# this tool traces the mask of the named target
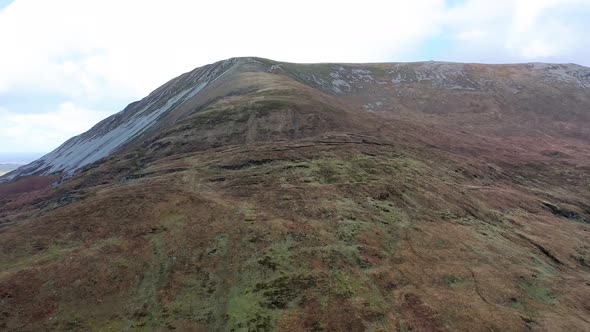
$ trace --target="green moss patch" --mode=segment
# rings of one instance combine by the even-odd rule
[[[520,282],[520,285],[529,297],[536,301],[544,304],[548,304],[553,305],[558,303],[558,298],[550,289],[543,285],[540,281],[535,279],[527,278]]]

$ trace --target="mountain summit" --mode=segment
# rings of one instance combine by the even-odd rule
[[[269,103],[282,101],[280,96],[293,98],[286,89],[300,89],[311,98],[334,97],[339,100],[322,100],[340,109],[354,108],[370,112],[417,110],[424,114],[441,113],[464,113],[466,108],[480,107],[477,113],[506,113],[512,104],[524,111],[535,111],[521,114],[543,123],[542,116],[568,116],[561,106],[552,104],[549,100],[578,108],[585,108],[586,89],[590,87],[590,69],[575,65],[528,64],[520,65],[486,65],[434,62],[386,64],[318,64],[304,65],[278,62],[256,58],[233,58],[199,68],[173,79],[140,101],[131,104],[122,111],[104,120],[87,132],[71,139],[54,151],[28,166],[11,175],[8,180],[22,175],[63,173],[70,176],[77,170],[128,146],[137,147],[142,140],[153,139],[159,131],[178,124],[199,113],[207,112],[223,99],[226,104],[234,98],[234,105],[242,102],[238,96],[257,97],[249,101],[264,106]],[[464,105],[465,101],[480,98],[479,104]],[[414,95],[416,87],[425,92],[420,96]],[[580,96],[571,95],[576,88],[580,89]],[[583,136],[589,133],[583,128],[579,128]],[[273,98],[263,91],[273,91]],[[567,99],[561,97],[565,90]],[[293,104],[301,102],[293,99]]]
[[[258,58],[233,58],[195,69],[176,78],[38,160],[0,177],[0,295],[0,328],[11,330],[186,330],[267,331],[271,330],[384,331],[590,330],[590,118],[590,69],[572,64],[516,64],[496,65],[435,62],[360,64],[293,64]]]

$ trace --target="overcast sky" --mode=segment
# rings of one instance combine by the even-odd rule
[[[124,108],[128,103],[141,98],[168,80],[201,65],[236,56],[255,56],[294,62],[366,62],[439,60],[488,63],[539,62],[575,63],[590,66],[590,0],[489,0],[333,1],[303,0],[293,1],[221,0],[209,1],[157,0],[0,0],[0,153],[21,152],[49,152],[70,137],[86,130],[100,120]]]

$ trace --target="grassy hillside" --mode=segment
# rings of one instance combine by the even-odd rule
[[[557,121],[547,120],[539,131],[537,119],[549,119],[558,111],[530,107],[538,81],[523,89],[528,94],[517,106],[501,92],[486,92],[434,90],[428,83],[408,83],[396,90],[383,84],[360,81],[351,94],[339,95],[347,86],[338,81],[339,90],[325,90],[333,65],[315,65],[302,70],[291,64],[283,66],[285,73],[245,70],[215,83],[214,90],[182,106],[183,115],[172,112],[151,131],[116,154],[84,168],[54,187],[59,175],[25,177],[0,186],[0,313],[1,330],[86,330],[295,331],[586,331],[590,329],[590,178],[590,148],[582,125],[569,124],[585,102],[584,91],[572,90],[578,97]],[[443,112],[435,112],[443,100],[453,105]],[[531,122],[515,121],[529,111]],[[388,74],[385,67],[373,76]],[[584,124],[587,113],[577,118]]]
[[[478,330],[483,326],[500,330],[524,330],[536,325],[583,330],[586,313],[580,301],[590,296],[590,289],[581,285],[588,281],[586,244],[588,228],[584,214],[571,204],[588,193],[585,187],[568,186],[572,193],[564,195],[560,185],[552,180],[555,170],[547,169],[532,177],[525,174],[537,170],[532,166],[511,165],[500,171],[420,152],[352,138],[345,143],[340,136],[320,139],[217,151],[177,157],[150,164],[125,177],[111,171],[136,164],[135,157],[105,164],[89,171],[87,177],[111,175],[108,185],[84,186],[81,178],[46,193],[45,207],[8,218],[26,220],[0,234],[3,245],[1,290],[10,295],[3,309],[11,312],[6,327],[13,329],[30,326],[60,329],[153,329],[172,326],[180,329],[275,330]],[[54,317],[50,321],[36,319],[40,316]],[[570,176],[584,176],[571,169]],[[33,212],[41,217],[26,217]]]

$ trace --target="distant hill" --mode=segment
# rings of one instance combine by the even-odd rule
[[[255,331],[590,331],[590,69],[572,64],[519,64],[497,65],[434,62],[363,64],[292,64],[257,58],[238,58],[204,66],[176,78],[43,157],[0,179],[0,331],[116,330]]]
[[[21,164],[16,164],[8,163],[4,164],[0,163],[0,176],[1,176],[21,166],[23,165]]]

